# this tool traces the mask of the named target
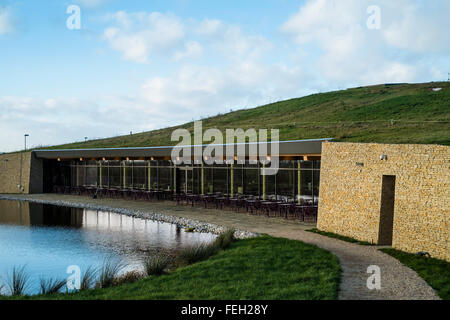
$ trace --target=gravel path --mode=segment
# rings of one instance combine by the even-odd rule
[[[47,194],[45,195],[0,195],[0,199],[27,200],[37,202],[90,208],[100,210],[111,211],[143,218],[179,224],[184,227],[194,227],[196,231],[217,233],[226,228],[234,228],[239,229],[238,235],[242,238],[266,233],[272,236],[293,239],[316,245],[333,253],[339,258],[342,270],[342,278],[339,296],[339,300],[373,300],[377,299],[390,300],[438,300],[439,298],[435,292],[417,273],[403,265],[394,258],[379,251],[380,247],[372,246],[362,246],[304,231],[315,226],[310,224],[306,224],[290,221],[227,211],[222,211],[178,206],[172,202],[152,203],[147,202],[110,199],[92,199],[85,197]],[[369,290],[366,284],[368,277],[367,268],[373,265],[380,267],[381,273],[381,290]]]
[[[303,231],[294,235],[289,233],[277,233],[278,236],[299,240],[316,245],[333,253],[339,258],[342,270],[342,277],[339,296],[339,300],[438,300],[440,299],[432,288],[414,271],[403,265],[396,259],[378,250],[381,247],[373,246],[362,246],[322,236],[312,233]],[[369,290],[367,287],[367,279],[371,274],[367,274],[367,268],[373,265],[380,267],[381,275],[381,290]]]

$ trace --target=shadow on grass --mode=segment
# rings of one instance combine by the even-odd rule
[[[372,246],[377,245],[364,241],[360,241],[356,239],[353,238],[340,235],[334,233],[321,231],[317,229],[308,229],[310,230],[306,230],[306,231],[314,233],[331,238],[338,239],[343,241],[360,245],[368,246]]]

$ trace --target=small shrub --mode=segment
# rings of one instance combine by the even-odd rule
[[[29,277],[25,270],[25,266],[20,268],[14,267],[11,275],[7,284],[11,295],[15,295],[19,296],[24,295],[27,288],[28,287]]]
[[[97,287],[103,288],[107,288],[112,286],[115,284],[115,280],[119,277],[120,272],[122,271],[125,266],[121,261],[115,260],[111,258],[106,258],[102,265],[100,269],[99,275],[99,279],[97,285]]]
[[[40,282],[40,292],[42,295],[59,293],[58,292],[66,285],[66,280],[64,279],[41,279]]]
[[[167,254],[162,253],[158,253],[154,255],[149,257],[144,260],[144,267],[145,271],[148,276],[154,275],[158,276],[164,274],[165,271],[168,267],[172,261],[172,258]]]

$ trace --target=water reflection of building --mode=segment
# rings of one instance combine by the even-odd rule
[[[0,203],[0,225],[4,224],[26,226],[53,226],[60,227],[81,228],[107,232],[112,235],[125,234],[129,236],[129,241],[134,242],[136,247],[139,246],[139,242],[146,243],[150,236],[156,244],[171,242],[181,244],[187,235],[181,232],[181,229],[175,225],[153,222],[111,212],[56,206],[34,203],[19,201],[2,200]]]
[[[81,228],[83,224],[83,210],[78,208],[60,207],[42,204],[17,201],[11,201],[5,200],[0,202],[0,224],[10,224],[26,226],[56,226]]]

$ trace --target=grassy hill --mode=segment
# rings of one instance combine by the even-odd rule
[[[374,86],[354,88],[341,91],[322,93],[275,103],[250,109],[236,111],[203,119],[203,129],[216,128],[220,129],[235,128],[279,128],[281,140],[321,138],[334,138],[338,141],[361,142],[396,143],[441,144],[450,145],[450,82],[436,82],[420,84],[379,85]],[[171,132],[177,128],[193,129],[193,122],[183,125],[137,134],[63,145],[56,148],[85,148],[130,147],[172,145],[177,144],[170,141]],[[432,88],[443,88],[439,91],[433,91]]]

